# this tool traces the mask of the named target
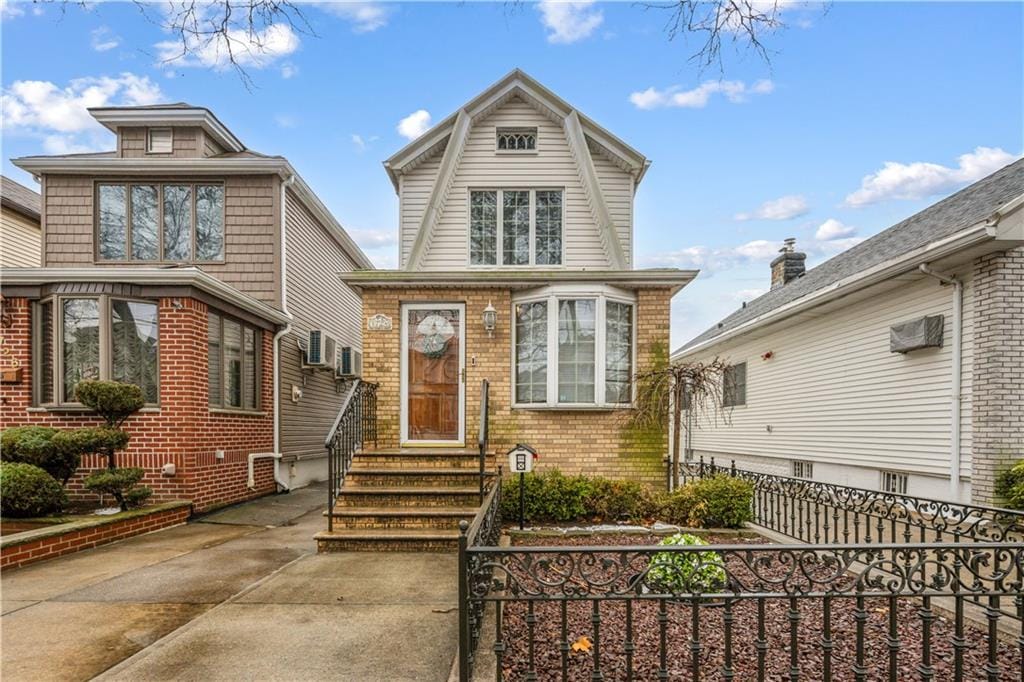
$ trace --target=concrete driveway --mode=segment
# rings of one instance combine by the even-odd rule
[[[115,680],[446,680],[457,645],[456,559],[455,555],[350,553],[317,555],[312,536],[324,526],[322,512],[325,491],[321,487],[265,498],[216,513],[203,520],[36,565],[4,572],[0,578],[2,663],[0,673],[5,681],[110,679]]]

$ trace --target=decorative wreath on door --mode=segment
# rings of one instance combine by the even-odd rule
[[[455,336],[455,330],[451,322],[442,315],[437,313],[432,313],[419,322],[416,328],[416,336],[413,342],[413,347],[419,352],[431,359],[437,359],[442,357],[446,354],[450,340]]]

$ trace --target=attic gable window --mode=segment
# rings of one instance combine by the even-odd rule
[[[562,232],[563,224],[563,190],[504,189],[500,190],[474,190],[469,193],[469,266],[557,266],[562,264],[563,254]]]
[[[496,133],[496,142],[497,150],[504,152],[531,152],[536,151],[537,132],[537,128],[497,128]]]
[[[171,153],[173,150],[173,130],[170,128],[149,128],[147,131],[147,153]]]

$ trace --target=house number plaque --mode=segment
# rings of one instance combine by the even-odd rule
[[[393,327],[392,318],[383,314],[376,314],[367,318],[367,327],[369,331],[391,331]]]

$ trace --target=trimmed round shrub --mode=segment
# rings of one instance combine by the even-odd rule
[[[1001,473],[996,479],[995,491],[998,496],[1003,499],[1009,508],[1024,510],[1024,460],[1020,460],[1010,469]]]
[[[677,594],[704,593],[720,591],[726,584],[727,576],[721,555],[713,551],[695,551],[677,552],[659,552],[651,557],[645,582],[653,591]],[[679,533],[662,539],[658,546],[708,546],[707,542],[693,534]]]
[[[37,517],[59,512],[67,503],[65,494],[60,484],[49,474],[39,467],[25,463],[4,462],[0,466],[0,512],[4,517],[20,518]]]
[[[78,401],[98,414],[106,421],[108,426],[116,427],[121,425],[126,418],[146,405],[141,388],[136,385],[112,381],[86,380],[78,383],[75,388],[75,396]]]
[[[116,499],[122,511],[126,511],[131,507],[139,505],[149,497],[152,493],[151,489],[145,486],[137,486],[146,473],[140,468],[115,468],[96,471],[85,478],[82,485],[94,493],[111,495]]]
[[[0,437],[3,461],[32,464],[42,469],[64,485],[78,469],[81,453],[61,447],[60,437],[66,432],[43,426],[23,426],[5,429]]]
[[[584,502],[587,517],[597,521],[619,521],[640,522],[653,517],[657,507],[656,496],[648,486],[636,481],[610,479],[598,477],[590,479],[590,484]]]
[[[723,474],[690,482],[668,495],[661,508],[661,517],[667,522],[686,526],[708,528],[737,528],[752,520],[753,485],[748,481]]]

